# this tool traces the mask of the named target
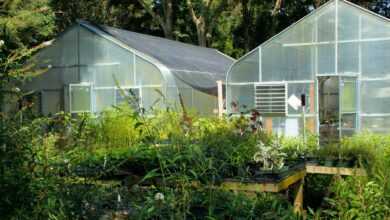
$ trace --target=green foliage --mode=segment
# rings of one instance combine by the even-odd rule
[[[355,177],[351,177],[344,180],[337,181],[333,188],[334,196],[328,200],[331,208],[325,211],[326,215],[332,218],[347,219],[387,219],[390,215],[390,209],[389,202],[385,196],[383,186],[378,183],[365,178]]]
[[[50,0],[7,0],[1,3],[1,11],[4,12],[0,17],[0,39],[4,40],[7,48],[14,49],[25,47],[30,47],[36,45],[49,38],[54,35],[54,13],[49,5]]]

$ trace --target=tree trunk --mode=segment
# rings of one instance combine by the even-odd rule
[[[251,21],[251,16],[249,6],[249,0],[242,0],[242,10],[244,26],[244,46],[245,52],[249,52],[250,48],[250,43],[249,29]]]
[[[138,0],[139,4],[151,15],[154,20],[156,20],[162,29],[164,33],[164,36],[169,39],[173,39],[173,11],[173,5],[172,0],[163,0],[163,14],[161,15],[157,14],[153,9],[152,5],[147,4],[145,0]]]
[[[198,45],[203,47],[207,47],[207,37],[206,24],[203,17],[200,17],[196,23],[197,34],[198,40]]]
[[[276,0],[275,3],[274,8],[272,12],[272,16],[274,16],[279,13],[280,9],[281,9],[282,3],[283,0]]]

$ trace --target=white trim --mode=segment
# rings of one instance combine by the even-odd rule
[[[376,81],[389,81],[390,79],[390,74],[389,76],[383,77],[369,78],[365,78],[363,75],[360,80],[363,82]]]
[[[390,113],[361,113],[361,115],[360,113],[361,117],[390,117]]]
[[[209,75],[222,74],[220,73],[211,72],[203,71],[189,70],[173,69],[172,68],[169,70],[174,71],[180,72],[193,73],[207,74]]]
[[[380,38],[374,38],[362,39],[348,40],[332,41],[315,42],[301,43],[290,43],[282,44],[283,47],[292,47],[309,46],[328,45],[338,43],[338,44],[351,43],[358,43],[371,42],[386,41],[390,41],[390,37],[384,37]]]
[[[251,85],[259,82],[242,82],[240,83],[229,83],[229,86],[234,86],[247,85]]]
[[[258,81],[261,82],[262,80],[262,49],[260,46],[259,51],[259,69],[258,73],[259,71],[259,76]]]

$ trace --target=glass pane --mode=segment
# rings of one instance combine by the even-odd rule
[[[382,38],[386,38],[390,37],[390,24],[389,22],[368,13],[364,13],[363,15],[362,13],[362,38],[365,39]]]
[[[77,86],[73,85],[72,84],[70,93],[71,105],[71,112],[88,112],[90,111],[91,101],[91,94],[90,87],[88,86]]]
[[[338,40],[355,40],[359,38],[359,20],[362,15],[366,16],[362,10],[360,10],[354,7],[351,7],[351,5],[346,4],[341,1],[339,1],[338,5]]]
[[[373,81],[361,81],[361,98],[362,112],[365,113],[377,114],[386,113],[390,113],[390,80],[378,80]]]
[[[356,112],[356,82],[354,81],[345,81],[345,79],[343,83],[342,81],[342,89],[341,96],[342,94],[341,101],[341,112],[346,113]]]
[[[338,72],[339,74],[346,73],[359,73],[359,45],[356,43],[341,43],[343,44],[338,44]]]
[[[362,74],[363,78],[382,77],[390,76],[390,41],[376,41],[378,42],[372,41],[374,42],[362,42]]]
[[[194,106],[198,113],[202,114],[203,115],[209,115],[213,114],[214,110],[218,109],[217,108],[217,97],[213,96],[194,90]]]
[[[116,105],[120,105],[121,104],[126,103],[135,109],[139,109],[140,101],[140,93],[139,89],[133,88],[129,89],[116,89]]]
[[[160,88],[156,87],[157,88],[142,88],[142,105],[144,109],[148,111],[149,110],[153,108],[154,109],[162,108],[164,105],[164,99],[161,95],[162,90],[161,86]]]
[[[257,50],[245,57],[240,61],[233,66],[229,74],[229,82],[258,82],[259,80],[259,51]]]
[[[179,95],[180,95],[184,105],[187,109],[188,110],[192,109],[193,107],[193,89],[191,88],[179,88]],[[178,102],[180,109],[182,108],[180,101]]]
[[[347,114],[343,113],[341,119],[341,125],[342,129],[347,130],[354,130],[356,127],[356,114],[354,113],[349,113]]]
[[[369,116],[371,117],[362,117],[361,126],[363,131],[367,131],[383,133],[389,133],[390,131],[390,117],[388,116],[379,116],[373,117]]]
[[[320,10],[316,11],[315,16],[317,17],[318,21],[318,42],[323,42],[334,41],[335,39],[335,11],[336,13],[335,7],[335,3],[333,2]]]
[[[62,100],[61,91],[42,91],[41,97],[42,103],[41,102],[42,110],[42,114],[47,115],[52,115],[61,111],[62,107],[61,106]]]
[[[227,98],[228,103],[226,103],[227,107],[230,110],[228,111],[233,113],[246,112],[253,109],[254,109],[254,86],[255,85],[252,84],[248,85],[230,85],[228,89],[228,100]]]
[[[91,74],[91,72],[98,75],[95,82],[99,85],[112,85],[113,80],[111,78],[114,73],[117,78],[121,86],[134,86],[134,75],[133,71],[134,63],[134,59],[133,54],[129,51],[108,40],[93,33],[84,28],[80,28],[80,65],[83,67],[82,74]],[[89,76],[86,76],[85,79],[93,79]],[[107,79],[107,82],[102,82]],[[85,76],[81,76],[82,79]]]
[[[137,56],[136,57],[136,75],[137,85],[161,85],[163,82],[163,78],[161,73],[159,69],[152,64],[145,60]]]
[[[314,83],[288,83],[288,95],[287,99],[291,99],[294,95],[297,99],[301,100],[301,95],[304,94],[306,95],[306,113],[314,113],[315,111],[315,92]],[[299,107],[296,109],[288,103],[288,114],[301,114],[302,112],[302,107]]]
[[[101,89],[99,90],[95,90],[96,106],[96,112],[101,112],[107,108],[111,107],[115,105],[115,99],[114,101],[115,95],[115,90],[113,89]]]
[[[328,44],[324,45],[319,45],[318,48],[318,73],[321,74],[335,74],[335,48],[334,44]]]
[[[49,64],[55,67],[62,67],[74,65],[78,65],[77,38],[78,26],[67,31],[62,34],[56,39],[52,45],[41,50],[34,59],[34,61],[38,61],[38,66],[43,66],[47,67]]]

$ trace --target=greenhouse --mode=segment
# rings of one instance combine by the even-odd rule
[[[347,136],[359,131],[367,131],[385,133],[390,132],[390,24],[389,20],[352,3],[342,0],[332,0],[322,6],[277,35],[268,40],[234,63],[228,73],[226,85],[227,95],[227,111],[232,114],[246,112],[255,109],[262,115],[264,127],[269,130],[288,136],[296,136],[307,130],[320,135],[321,138]]]
[[[179,42],[100,25],[95,25],[85,21],[81,21],[62,33],[54,43],[37,54],[32,60],[40,68],[44,68],[48,70],[28,83],[25,89],[34,91],[36,95],[38,111],[46,115],[62,111],[73,113],[89,112],[98,113],[108,107],[117,105],[126,100],[126,93],[135,96],[136,104],[146,110],[153,108],[168,107],[180,108],[180,95],[186,108],[193,109],[202,114],[212,114],[217,108],[217,81],[224,81],[227,70],[234,60],[220,52],[214,49],[205,48]]]

